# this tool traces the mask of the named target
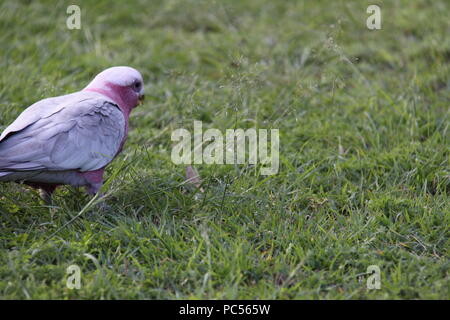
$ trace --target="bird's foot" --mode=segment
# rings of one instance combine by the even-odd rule
[[[52,193],[43,189],[39,189],[39,194],[42,200],[43,200],[46,205],[52,205]]]
[[[43,190],[45,189],[39,189],[39,194],[45,205],[49,207],[49,210],[52,221],[53,219],[53,218],[56,212],[57,212],[57,208],[53,205],[52,195],[53,191]]]
[[[109,211],[113,208],[111,206],[106,203],[104,199],[99,203],[98,202],[97,207],[99,211],[104,212]]]

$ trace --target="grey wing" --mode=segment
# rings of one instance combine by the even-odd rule
[[[28,126],[34,123],[40,119],[48,117],[65,107],[64,101],[69,101],[73,98],[75,98],[81,94],[78,92],[70,94],[56,97],[47,98],[39,101],[30,106],[22,112],[19,116],[11,125],[6,128],[0,136],[0,142],[4,139],[9,135],[22,130]]]
[[[90,171],[102,168],[112,161],[119,150],[125,135],[125,118],[119,107],[111,102],[96,98],[87,98],[83,100],[76,99],[64,104],[64,106],[48,116],[26,125],[23,129],[11,133],[0,141],[0,172],[46,170],[52,171],[69,170]]]

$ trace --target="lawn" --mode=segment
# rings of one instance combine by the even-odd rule
[[[104,207],[78,189],[64,186],[55,193],[53,207],[47,206],[33,189],[14,183],[0,183],[0,299],[450,299],[449,250],[450,203],[449,126],[450,84],[450,3],[446,1],[375,1],[381,7],[382,30],[369,30],[366,26],[367,8],[373,1],[100,1],[81,1],[81,30],[68,30],[66,8],[77,1],[1,1],[0,7],[0,132],[28,106],[40,99],[80,90],[102,69],[116,65],[130,65],[144,74],[147,102],[132,112],[129,136],[123,153],[107,168]],[[172,132],[180,127],[192,130],[195,119],[203,122],[203,128],[280,129],[280,166],[278,174],[262,177],[259,164],[194,165],[202,179],[202,192],[186,182],[186,166],[172,163]],[[81,272],[81,289],[67,288],[68,266],[78,265]],[[380,290],[367,288],[371,264],[380,268]]]

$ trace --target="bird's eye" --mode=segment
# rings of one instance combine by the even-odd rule
[[[139,91],[141,88],[141,83],[138,81],[134,83],[133,86],[136,91]]]

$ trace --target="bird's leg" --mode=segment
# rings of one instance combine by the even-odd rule
[[[98,198],[101,200],[98,204],[98,208],[102,211],[106,211],[106,210],[110,209],[110,208],[103,199],[104,195],[101,191],[100,193],[99,191],[102,185],[102,183],[101,183],[97,185],[91,185],[87,187],[87,193],[92,196],[94,196],[98,194]]]
[[[103,180],[104,168],[93,171],[82,172],[78,173],[85,179],[86,183],[86,189],[87,193],[91,195],[95,195],[99,191],[103,184]]]
[[[39,193],[41,198],[47,206],[49,206],[50,210],[50,214],[52,221],[53,219],[53,217],[56,211],[56,208],[53,207],[52,195],[55,190],[57,186],[47,185],[43,186],[40,186],[39,189]]]
[[[52,204],[52,200],[51,193],[43,189],[39,189],[39,194],[41,198],[47,206]]]
[[[101,188],[103,184],[101,183],[97,183],[95,184],[91,184],[87,186],[86,187],[86,192],[90,195],[95,196],[98,192],[100,199],[103,196],[101,192],[100,194],[99,191]]]
[[[86,185],[86,190],[88,194],[94,196],[99,193],[99,199],[103,198],[103,193],[99,192],[103,184],[103,177],[104,169],[99,169],[99,170],[87,172],[83,172],[82,174],[88,183],[87,187]],[[104,201],[101,201],[99,205],[100,209],[104,210],[109,208],[108,207]]]
[[[47,205],[52,205],[52,195],[55,190],[56,190],[57,186],[49,185],[40,185],[39,188],[39,193],[41,198],[45,203]]]

